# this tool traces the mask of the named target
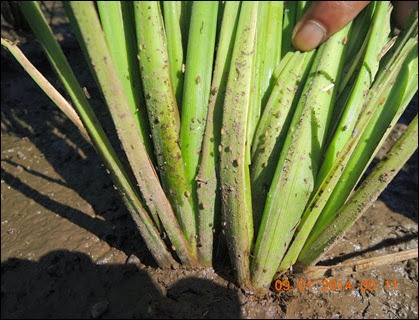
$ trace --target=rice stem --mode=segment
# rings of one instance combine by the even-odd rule
[[[307,243],[303,248],[298,258],[297,263],[298,268],[304,268],[315,263],[320,257],[327,247],[331,245],[336,239],[350,228],[353,224],[372,204],[400,170],[418,147],[418,117],[417,114],[409,125],[407,129],[391,148],[384,159],[380,161],[374,169],[354,194],[350,198],[346,204],[337,212],[333,219],[323,228],[320,235],[312,245],[308,245],[312,243],[310,237]]]
[[[105,164],[109,171],[113,182],[121,193],[122,197],[136,224],[146,244],[157,263],[162,267],[169,267],[177,264],[167,249],[159,234],[153,222],[148,215],[142,204],[139,196],[135,187],[131,184],[130,179],[121,162],[93,112],[86,98],[54,36],[38,5],[35,1],[19,2],[21,9],[37,38],[40,42],[47,56],[74,104],[75,108],[87,131],[95,148]]]
[[[245,287],[250,287],[249,266],[249,258],[251,247],[253,229],[251,211],[251,203],[249,203],[250,185],[248,181],[248,163],[246,163],[246,126],[250,99],[252,66],[254,62],[255,41],[258,13],[258,2],[242,2],[242,3],[226,90],[224,105],[223,122],[220,149],[220,172],[223,221],[222,224],[225,231],[231,260],[233,267],[236,272],[239,284]]]
[[[182,11],[182,1],[163,1],[163,8],[165,28],[167,39],[167,48],[168,52],[171,81],[173,86],[176,97],[178,107],[181,108],[182,104],[183,88],[184,75],[182,69],[184,62],[183,40],[182,37],[186,35],[182,33],[182,28],[181,21],[183,12]]]
[[[217,213],[221,210],[219,203],[220,199],[219,188],[219,183],[217,177],[219,170],[219,153],[218,149],[221,139],[221,133],[223,105],[227,82],[227,78],[230,67],[231,60],[236,33],[240,9],[240,1],[230,1],[226,3],[224,8],[219,41],[216,58],[212,83],[210,100],[208,108],[199,169],[197,176],[198,196],[198,202],[202,204],[199,208],[199,226],[198,230],[199,240],[198,252],[202,264],[208,266],[212,265],[213,250],[214,242],[214,231],[220,231],[218,225],[220,218]]]
[[[345,48],[342,38],[346,37],[351,26],[348,25],[325,42],[318,51],[309,76],[298,104],[290,127],[290,131],[286,139],[268,194],[260,228],[259,229],[251,267],[252,277],[252,284],[257,288],[268,288],[280,262],[291,240],[302,213],[312,191],[332,109],[337,90],[334,85],[339,82],[339,75],[343,65]]]
[[[152,1],[136,1],[134,5],[137,36],[138,55],[149,120],[160,176],[164,190],[172,205],[184,234],[191,246],[193,255],[196,255],[196,249],[197,223],[192,201],[191,192],[186,176],[183,157],[179,146],[180,122],[176,99],[171,81],[167,48],[162,16],[158,2]]]
[[[217,25],[218,2],[212,1],[195,1],[192,6],[192,12],[189,32],[184,85],[182,115],[180,139],[182,154],[185,164],[185,169],[187,181],[192,191],[192,197],[197,207],[197,183],[195,179],[198,171],[198,164],[200,156],[210,94],[216,31]]]

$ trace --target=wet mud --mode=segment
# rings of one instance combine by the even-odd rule
[[[414,259],[335,279],[353,283],[352,290],[322,290],[321,283],[310,290],[298,290],[299,276],[291,278],[292,287],[289,291],[271,292],[262,297],[248,295],[235,286],[232,272],[224,262],[214,269],[195,270],[164,270],[156,267],[110,179],[93,149],[13,59],[2,50],[1,89],[1,318],[298,318],[418,318],[418,260]],[[417,247],[418,223],[418,173],[416,153],[376,202],[334,246],[324,257],[323,264],[360,259]],[[80,53],[77,43],[66,26],[58,23],[54,27],[63,48],[82,85],[89,91],[91,103],[118,147],[109,116]],[[38,44],[29,36],[21,38],[21,48],[48,79],[62,91]],[[382,156],[417,111],[417,96],[380,152],[378,158]],[[361,280],[374,280],[377,285],[373,290],[360,290]],[[397,288],[385,289],[385,280],[397,283]],[[2,36],[13,37],[13,33],[2,28]]]

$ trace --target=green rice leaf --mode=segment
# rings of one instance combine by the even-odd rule
[[[250,100],[252,66],[254,61],[255,41],[258,12],[258,2],[243,2],[241,8],[227,85],[224,104],[223,121],[220,149],[220,173],[223,220],[222,224],[226,232],[227,243],[229,247],[230,259],[237,275],[238,282],[245,287],[249,287],[249,257],[253,233],[251,203],[249,203],[250,188],[248,168],[246,161],[246,125]]]
[[[217,177],[219,158],[218,146],[221,140],[221,133],[223,105],[228,76],[236,33],[240,9],[240,1],[228,1],[225,5],[221,27],[220,36],[217,52],[212,83],[210,100],[208,108],[205,131],[203,140],[199,171],[197,176],[198,196],[199,207],[198,226],[199,243],[198,250],[199,256],[203,265],[210,266],[212,262],[214,242],[214,231],[221,231],[215,226],[220,223],[219,186]]]
[[[195,203],[197,200],[197,196],[196,192],[197,184],[195,179],[198,171],[198,164],[200,156],[210,94],[213,61],[217,24],[218,2],[214,1],[195,1],[192,6],[192,12],[189,32],[184,85],[181,128],[180,137],[180,141],[183,159],[185,164],[185,170],[187,181],[192,191],[192,197]]]
[[[163,1],[163,8],[165,28],[167,39],[167,43],[169,62],[171,81],[173,86],[179,110],[179,112],[182,105],[183,87],[184,76],[183,71],[184,58],[183,43],[183,39],[182,28],[186,28],[181,24],[183,23],[182,16],[184,13],[182,1]]]
[[[361,215],[369,208],[404,165],[418,147],[418,116],[416,116],[402,136],[395,143],[383,159],[377,165],[362,184],[343,207],[337,212],[331,221],[327,223],[319,236],[313,244],[305,245],[298,258],[297,263],[297,269],[301,269],[313,264],[320,258],[322,253],[333,244],[335,240],[350,228]]]
[[[121,162],[93,112],[87,100],[70,67],[38,5],[35,1],[28,1],[19,3],[23,13],[37,38],[40,42],[49,60],[74,104],[75,108],[87,131],[95,148],[105,164],[109,171],[113,182],[121,193],[124,201],[139,229],[140,233],[153,256],[159,265],[163,267],[167,267],[177,264],[168,251],[155,226],[142,204],[136,188],[131,184],[130,179]]]
[[[142,80],[146,101],[148,115],[160,176],[164,190],[172,205],[182,229],[192,248],[193,254],[196,255],[196,217],[194,213],[190,187],[187,182],[186,175],[179,143],[180,120],[174,92],[170,76],[166,39],[160,7],[157,2],[149,1],[136,1],[134,5],[137,36],[138,52]]]
[[[267,198],[260,228],[258,234],[251,267],[252,277],[252,284],[257,288],[268,288],[279,264],[291,240],[293,234],[312,191],[319,162],[336,93],[335,83],[338,79],[344,60],[344,46],[342,39],[347,36],[350,26],[350,24],[333,36],[321,46],[317,54],[292,121],[291,128],[284,145]]]

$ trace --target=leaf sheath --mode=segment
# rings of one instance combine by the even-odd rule
[[[251,212],[251,203],[247,200],[250,192],[249,185],[247,181],[249,168],[246,163],[246,124],[250,99],[251,77],[255,44],[255,39],[258,9],[258,2],[254,2],[243,2],[241,9],[227,85],[224,104],[223,121],[220,149],[220,173],[223,220],[222,224],[225,230],[231,262],[236,272],[239,284],[245,287],[250,285],[249,280],[249,259],[253,230]]]
[[[138,55],[143,86],[152,135],[160,176],[163,186],[177,216],[181,227],[188,241],[191,245],[194,255],[196,252],[196,219],[193,207],[191,192],[187,182],[182,155],[179,144],[180,119],[174,92],[171,82],[166,40],[161,12],[158,2],[153,1],[136,1],[134,5],[137,35]]]

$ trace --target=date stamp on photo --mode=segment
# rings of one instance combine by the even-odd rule
[[[303,279],[292,282],[286,279],[277,279],[274,283],[274,287],[275,291],[287,291],[295,289],[301,291],[340,291],[349,291],[353,290],[370,291],[383,289],[387,291],[398,291],[397,280],[389,280],[379,281],[372,279],[363,279],[359,281],[353,280],[331,279],[315,280],[317,281]]]

